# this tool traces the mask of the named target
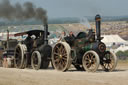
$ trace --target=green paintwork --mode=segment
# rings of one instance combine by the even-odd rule
[[[89,44],[87,45],[83,47],[82,46],[82,50],[86,52],[87,51],[91,50],[92,48],[92,44]]]

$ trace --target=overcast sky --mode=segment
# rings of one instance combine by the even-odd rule
[[[98,13],[101,14],[103,16],[113,16],[128,15],[128,0],[10,0],[12,4],[13,3],[18,2],[23,3],[27,1],[33,2],[37,7],[41,7],[47,10],[49,18],[50,17],[75,17],[92,16],[96,16],[94,15]]]

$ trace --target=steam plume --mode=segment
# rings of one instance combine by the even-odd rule
[[[9,0],[2,0],[0,3],[0,18],[5,18],[9,20],[16,19],[20,20],[24,20],[34,18],[38,20],[40,20],[45,24],[47,24],[47,14],[46,10],[45,10],[42,8],[37,8],[32,4],[34,3],[28,2],[27,2],[22,5],[19,3],[15,3],[17,4],[12,5]]]

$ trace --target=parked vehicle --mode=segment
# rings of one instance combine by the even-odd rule
[[[7,67],[14,67],[14,52],[15,48],[18,43],[19,42],[15,39],[10,39],[9,36],[9,30],[7,30],[7,40],[5,40],[1,41],[1,47],[2,49],[0,51],[1,51],[0,55],[1,53],[0,58],[0,60],[2,65],[0,66]]]

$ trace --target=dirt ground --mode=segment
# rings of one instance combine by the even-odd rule
[[[115,71],[111,72],[105,72],[100,69],[96,72],[94,73],[90,73],[83,71],[77,71],[73,68],[69,70],[66,72],[61,72],[54,70],[50,68],[46,70],[38,70],[38,71],[31,69],[24,69],[8,68],[4,68],[0,67],[0,85],[127,85],[128,83],[128,63],[121,63],[120,65],[119,63]]]

